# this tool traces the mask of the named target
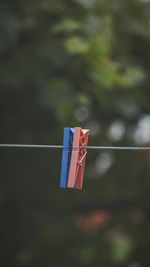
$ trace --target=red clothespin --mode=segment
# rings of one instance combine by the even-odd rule
[[[68,180],[68,187],[71,188],[82,189],[83,177],[84,174],[85,160],[87,152],[86,150],[87,148],[88,137],[89,131],[88,129],[82,129],[79,127],[75,127],[74,130],[74,135],[72,148],[72,152],[70,166]]]

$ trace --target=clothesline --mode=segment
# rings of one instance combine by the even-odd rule
[[[0,144],[0,148],[34,148],[41,149],[39,148],[48,149],[61,149],[64,147],[61,145],[48,145],[32,144]],[[95,150],[149,150],[150,152],[150,147],[134,146],[88,146],[85,148]]]

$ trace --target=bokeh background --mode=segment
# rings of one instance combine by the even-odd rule
[[[150,146],[150,91],[149,87],[150,73],[150,0],[144,0],[36,0],[0,0],[0,143],[47,144],[62,144],[64,127],[72,127],[77,126],[90,129],[89,145],[103,145],[126,146],[131,145]],[[107,267],[150,267],[150,153],[146,151],[99,151],[89,150],[87,156],[83,190],[79,191],[59,189],[59,184],[61,160],[61,150],[45,149],[4,149],[0,148],[0,267],[7,267],[39,267],[80,266]]]

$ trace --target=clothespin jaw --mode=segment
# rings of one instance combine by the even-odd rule
[[[69,166],[70,168],[71,153],[73,138],[74,130],[75,129],[66,127],[67,128],[64,128],[63,146],[62,159],[61,169],[60,186],[62,188],[66,188],[67,186],[68,180]]]
[[[68,187],[71,188],[82,189],[83,178],[85,165],[85,160],[87,152],[86,150],[87,146],[89,131],[88,129],[82,129],[79,127],[75,127],[74,130],[74,135],[72,148],[72,152],[70,165],[68,181]]]

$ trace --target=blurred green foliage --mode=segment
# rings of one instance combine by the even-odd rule
[[[63,127],[81,126],[90,129],[90,144],[109,145],[150,145],[150,92],[149,88],[150,74],[150,55],[149,51],[150,43],[150,2],[145,0],[110,1],[106,0],[13,0],[0,0],[0,119],[1,123],[0,143],[45,143],[56,144],[62,142]],[[89,151],[86,164],[84,188],[81,192],[59,189],[59,182],[61,158],[61,152],[52,150],[4,150],[0,149],[0,196],[1,218],[0,222],[1,238],[0,266],[33,266],[62,266],[149,267],[150,225],[149,191],[150,183],[150,154],[146,152],[124,152]]]

